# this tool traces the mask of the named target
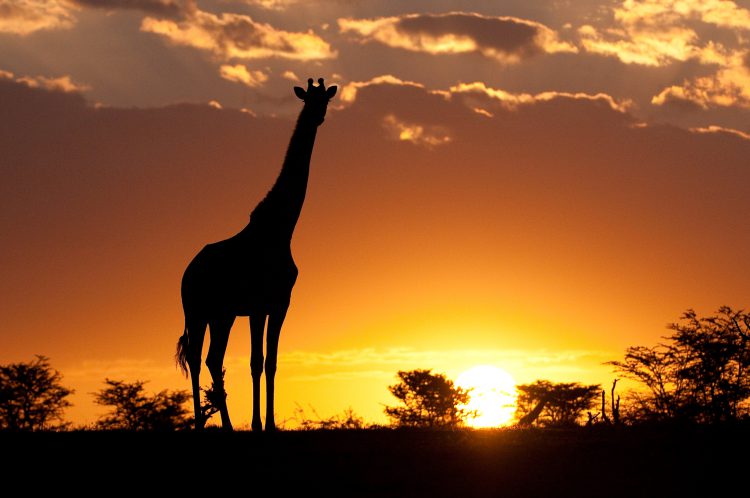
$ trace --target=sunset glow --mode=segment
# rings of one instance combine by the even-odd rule
[[[460,374],[456,380],[456,386],[470,390],[470,402],[466,405],[466,409],[477,414],[468,421],[470,426],[477,428],[499,427],[509,424],[514,418],[516,407],[516,400],[515,381],[507,371],[497,367],[486,365],[480,365],[472,368]]]

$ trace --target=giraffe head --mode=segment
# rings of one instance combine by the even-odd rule
[[[300,87],[294,87],[295,94],[304,102],[304,111],[309,118],[318,126],[323,123],[327,108],[328,103],[335,95],[337,90],[337,86],[331,86],[326,89],[323,78],[318,78],[318,86],[314,86],[312,78],[309,77],[307,91]]]

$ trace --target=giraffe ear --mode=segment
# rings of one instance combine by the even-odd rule
[[[294,86],[294,91],[297,97],[302,100],[304,101],[306,97],[306,93],[304,89],[300,87]]]
[[[330,86],[326,91],[326,95],[330,101],[335,95],[337,91],[337,87],[335,84],[334,86]]]

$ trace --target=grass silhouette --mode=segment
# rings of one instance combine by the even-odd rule
[[[442,430],[397,429],[282,431],[275,434],[245,432],[227,433],[217,430],[172,433],[82,432],[0,434],[4,474],[17,481],[22,476],[46,476],[33,482],[35,490],[77,489],[146,494],[165,492],[171,496],[179,492],[202,493],[236,490],[243,493],[259,486],[285,496],[399,496],[438,497],[655,496],[718,496],[723,489],[744,484],[744,461],[731,450],[746,448],[750,439],[750,426],[741,424],[728,427],[601,427],[568,429]]]

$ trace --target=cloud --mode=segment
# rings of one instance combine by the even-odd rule
[[[585,25],[577,29],[581,43],[588,52],[619,58],[623,63],[651,66],[663,66],[672,62],[694,59],[706,64],[723,64],[728,49],[719,43],[710,40],[703,44],[697,30],[703,24],[741,32],[750,29],[750,11],[737,6],[735,2],[724,0],[625,0],[612,10],[614,24],[598,29],[591,25]]]
[[[244,3],[252,5],[256,5],[266,9],[273,10],[283,10],[290,6],[294,4],[299,3],[299,0],[244,0]]]
[[[258,87],[263,85],[268,79],[268,75],[259,70],[248,71],[245,65],[238,64],[236,65],[222,65],[220,68],[220,75],[221,77],[230,81],[242,83],[250,87]]]
[[[183,14],[187,11],[195,9],[195,0],[94,0],[70,0],[75,4],[84,7],[110,10],[135,10],[151,14],[175,18]]]
[[[474,349],[440,350],[401,348],[378,349],[374,348],[363,348],[321,352],[298,350],[280,354],[279,363],[286,366],[317,368],[328,367],[340,367],[348,370],[358,367],[379,366],[394,376],[393,367],[399,366],[441,364],[472,363],[523,362],[532,365],[548,365],[562,363],[572,363],[586,360],[607,361],[611,358],[613,352],[580,349],[560,350],[536,349],[532,350],[520,349]]]
[[[585,25],[578,30],[582,45],[589,52],[603,55],[616,57],[626,64],[637,64],[649,66],[661,66],[675,60],[684,61],[698,56],[700,51],[696,45],[697,35],[692,29],[674,26],[655,30],[638,27],[629,27],[625,30],[607,30],[603,32],[589,25]]]
[[[105,361],[93,359],[87,359],[65,370],[65,377],[75,380],[84,379],[102,379],[106,378],[119,379],[151,379],[156,378],[160,379],[174,375],[174,365],[158,362],[152,359],[132,359],[118,358],[120,359]]]
[[[584,100],[603,103],[613,110],[620,112],[626,112],[633,104],[629,101],[618,101],[609,95],[604,93],[595,94],[562,92],[552,91],[542,92],[534,95],[526,93],[513,93],[489,87],[483,82],[474,82],[470,83],[460,83],[449,88],[449,95],[474,94],[483,95],[500,103],[503,107],[513,110],[522,105],[526,105],[558,99]],[[478,112],[485,114],[486,110],[480,108]]]
[[[386,349],[364,348],[332,351],[327,353],[297,350],[282,354],[279,359],[281,369],[295,371],[289,380],[300,381],[338,380],[379,379],[389,382],[394,378],[397,371],[415,368],[431,368],[440,373],[457,368],[460,370],[446,373],[458,374],[462,368],[479,365],[498,365],[515,372],[532,371],[543,378],[564,375],[570,376],[602,364],[614,356],[613,352],[590,350],[560,350],[554,351],[542,349],[494,349],[418,350],[410,348],[396,348]]]
[[[700,110],[722,107],[750,108],[750,72],[746,63],[747,55],[746,41],[750,27],[750,11],[729,0],[625,0],[611,10],[614,24],[603,28],[586,25],[578,29],[581,44],[587,51],[617,58],[624,63],[656,67],[661,67],[678,62],[695,61],[703,65],[716,66],[714,74],[695,76],[664,88],[650,100],[652,105],[660,106],[685,107]]]
[[[698,77],[685,81],[680,85],[669,86],[653,97],[651,103],[658,106],[669,105],[687,105],[705,110],[717,107],[735,107],[750,109],[750,70],[744,63],[744,54],[736,53],[728,66],[720,69],[712,75]]]
[[[385,84],[403,86],[410,86],[418,88],[424,88],[424,86],[420,83],[412,81],[406,81],[392,75],[388,74],[378,76],[366,81],[356,81],[350,82],[342,86],[340,93],[340,100],[342,103],[349,104],[355,101],[358,91],[363,88],[373,85],[381,85]]]
[[[690,128],[690,131],[697,133],[707,134],[718,133],[722,134],[726,134],[738,137],[745,140],[750,140],[750,134],[735,129],[723,127],[715,125],[711,125],[706,127],[698,127]]]
[[[645,25],[657,27],[666,23],[673,24],[689,20],[696,20],[708,24],[728,28],[737,28],[750,30],[750,10],[738,6],[734,1],[728,0],[625,0],[614,11],[615,19],[627,25]]]
[[[71,13],[69,4],[62,0],[0,0],[0,33],[6,33],[18,35],[27,35],[42,30],[65,29],[72,27],[75,23],[76,19]]]
[[[291,70],[287,70],[282,73],[283,78],[288,80],[297,82],[301,81],[299,77],[292,71]]]
[[[391,47],[432,54],[450,54],[477,53],[504,63],[514,63],[539,53],[572,52],[578,51],[573,45],[559,40],[555,32],[541,23],[510,17],[492,17],[473,13],[454,12],[443,14],[411,14],[400,16],[364,19],[339,18],[338,23],[340,31],[360,38],[363,42],[376,41]]]
[[[318,60],[335,58],[337,54],[330,45],[311,30],[304,32],[291,32],[277,29],[266,23],[257,22],[247,15],[228,13],[215,14],[203,11],[196,8],[185,15],[181,20],[146,18],[141,22],[141,30],[163,36],[174,44],[188,46],[210,52],[222,60],[241,59],[254,59],[274,57],[297,60]]]
[[[449,143],[452,139],[442,127],[428,126],[404,122],[392,114],[388,114],[383,119],[383,125],[392,139],[410,142],[414,144],[431,148]]]
[[[21,83],[31,88],[41,88],[46,90],[55,91],[66,93],[78,93],[90,90],[88,85],[79,84],[74,82],[69,75],[53,78],[42,76],[15,76],[12,72],[0,70],[0,79],[6,79]]]

